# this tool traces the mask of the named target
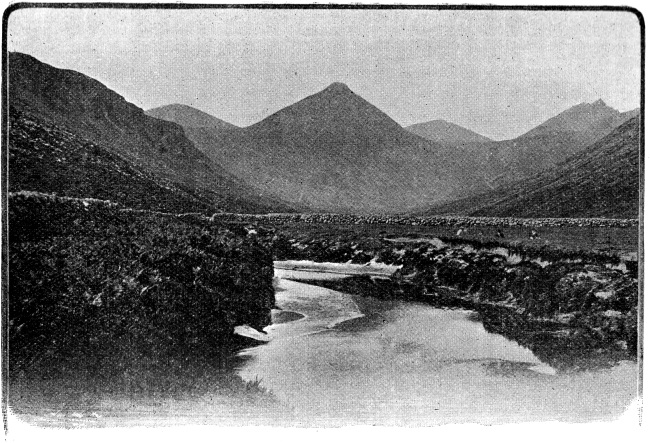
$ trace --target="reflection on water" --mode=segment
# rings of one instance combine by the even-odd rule
[[[376,424],[387,425],[422,425],[457,422],[495,423],[513,421],[563,420],[578,421],[613,418],[623,413],[635,396],[636,364],[625,361],[612,368],[574,373],[556,373],[553,368],[543,363],[529,350],[497,334],[488,333],[470,311],[439,309],[419,304],[361,298],[285,279],[285,271],[277,270],[281,291],[277,293],[277,307],[304,315],[297,321],[267,327],[270,343],[244,351],[239,374],[246,380],[259,380],[283,402],[293,408],[297,424],[312,425]]]

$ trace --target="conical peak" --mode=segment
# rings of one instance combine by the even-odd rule
[[[343,83],[339,82],[335,82],[331,84],[324,90],[327,91],[337,93],[352,93],[352,92],[348,86]]]
[[[592,106],[605,107],[607,107],[606,103],[601,99],[598,99],[592,103]]]

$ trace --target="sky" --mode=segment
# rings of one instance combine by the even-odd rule
[[[8,24],[8,50],[24,52],[54,66],[78,71],[98,80],[141,108],[147,109],[176,102],[192,106],[239,126],[247,126],[335,82],[342,82],[404,126],[436,119],[448,120],[496,140],[514,138],[573,105],[602,99],[609,105],[623,112],[640,106],[640,30],[637,16],[625,11],[496,11],[209,9],[188,10],[72,9],[30,8],[12,12]]]

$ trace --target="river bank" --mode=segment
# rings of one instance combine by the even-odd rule
[[[353,264],[361,270],[367,264],[376,264],[395,271],[373,276],[323,279],[316,274],[310,283],[349,293],[422,302],[441,307],[459,307],[478,310],[486,321],[486,327],[536,348],[548,361],[565,368],[612,364],[623,359],[635,359],[637,354],[638,304],[638,269],[636,260],[629,254],[619,256],[583,251],[535,248],[480,242],[461,238],[447,239],[409,235],[378,236],[370,232],[365,235],[356,231],[347,237],[339,230],[336,236],[327,235],[327,228],[300,234],[277,227],[272,241],[276,260],[306,260],[309,256],[313,261],[337,263],[339,267]]]
[[[130,423],[129,411],[133,411],[133,422],[162,414],[167,401],[207,395],[218,400],[217,404],[228,405],[228,397],[248,398],[240,408],[236,399],[232,407],[241,411],[247,401],[273,403],[272,397],[254,383],[247,383],[233,374],[228,361],[237,351],[251,344],[233,333],[236,326],[246,324],[259,330],[270,324],[274,299],[272,258],[270,251],[244,230],[215,225],[204,219],[125,211],[101,201],[23,193],[9,196],[9,296],[8,315],[8,397],[11,410],[38,424],[58,426],[101,426],[120,416]]]

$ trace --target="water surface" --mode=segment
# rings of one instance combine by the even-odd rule
[[[268,342],[247,349],[223,369],[205,373],[189,368],[174,370],[156,383],[165,387],[167,381],[190,388],[174,392],[146,387],[147,378],[136,372],[109,385],[107,380],[98,380],[78,374],[53,378],[16,377],[9,382],[9,411],[34,425],[62,427],[164,426],[198,424],[224,425],[333,426],[361,424],[386,425],[427,425],[470,422],[491,423],[556,420],[579,421],[614,419],[620,416],[635,398],[637,365],[626,360],[613,367],[566,373],[543,363],[534,353],[501,335],[488,333],[473,311],[437,309],[427,305],[354,296],[287,279],[345,278],[339,267],[337,274],[295,270],[277,270],[277,306],[265,334],[242,326],[243,333]],[[234,372],[252,384],[250,393],[242,389]],[[258,395],[258,383],[274,395]]]
[[[561,374],[537,358],[531,351],[500,335],[487,332],[471,311],[438,309],[422,304],[377,300],[370,297],[358,297],[290,280],[284,277],[300,278],[294,271],[275,270],[278,278],[277,307],[303,315],[299,320],[270,326],[266,329],[270,342],[244,351],[239,373],[246,380],[257,380],[293,411],[295,424],[332,426],[356,424],[397,425],[425,425],[468,422],[495,423],[550,420],[581,421],[612,419],[620,416],[635,398],[637,366],[634,362],[625,361],[611,368]]]

